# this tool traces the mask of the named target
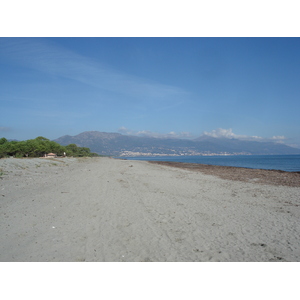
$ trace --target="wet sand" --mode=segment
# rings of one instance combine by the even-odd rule
[[[184,261],[198,262],[206,261],[300,261],[300,239],[299,235],[300,199],[299,174],[295,173],[290,175],[283,172],[224,167],[206,166],[180,164],[171,168],[169,163],[122,160],[106,158],[62,158],[60,159],[0,159],[0,207],[1,211],[0,232],[0,261],[109,261],[113,262]]]

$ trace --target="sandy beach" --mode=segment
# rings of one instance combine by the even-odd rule
[[[300,261],[300,175],[283,172],[262,171],[232,168],[227,173],[221,168],[208,166],[204,168],[179,165],[171,166],[158,163],[100,158],[16,159],[0,159],[0,209],[1,213],[0,228],[0,262],[26,261],[33,262],[61,261],[78,262],[82,261],[99,262],[192,262],[226,261],[237,262]]]

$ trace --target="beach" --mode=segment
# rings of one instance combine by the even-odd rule
[[[300,175],[295,173],[237,168],[171,163],[157,163],[142,161],[114,159],[106,157],[94,158],[18,159],[12,158],[0,159],[0,209],[1,213],[0,228],[0,262],[83,262],[267,262],[271,261],[296,262],[300,261]]]

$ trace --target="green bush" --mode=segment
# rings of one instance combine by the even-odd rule
[[[67,146],[63,146],[42,136],[40,136],[35,139],[33,139],[22,141],[9,141],[5,138],[0,138],[0,158],[11,156],[20,158],[25,157],[42,157],[48,153],[55,153],[59,156],[63,156],[64,152],[69,156],[82,157],[99,156],[95,153],[91,153],[89,148],[83,147],[79,147],[75,144],[71,144]]]

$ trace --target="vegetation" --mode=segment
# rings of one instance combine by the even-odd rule
[[[63,156],[65,152],[67,156],[82,157],[86,157],[99,156],[95,153],[91,153],[89,148],[83,147],[79,147],[75,144],[71,144],[67,146],[63,146],[42,136],[36,137],[38,138],[22,141],[9,141],[4,137],[0,139],[0,158],[12,156],[19,158],[26,157],[42,157],[46,154],[50,153],[54,153],[59,156]]]
[[[0,171],[0,179],[2,179],[2,177],[4,174],[3,170],[1,168]]]

